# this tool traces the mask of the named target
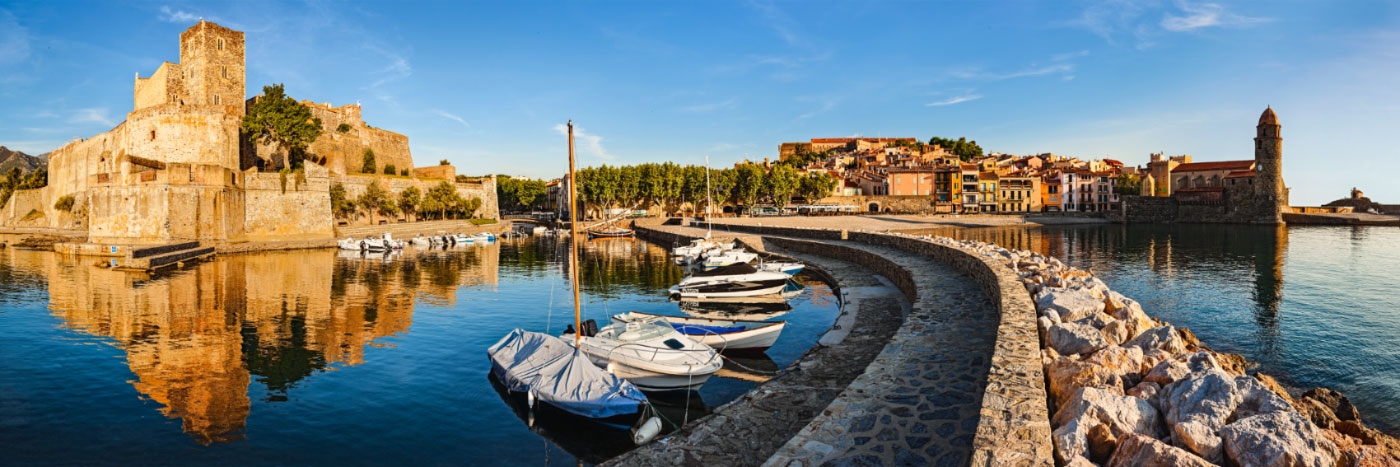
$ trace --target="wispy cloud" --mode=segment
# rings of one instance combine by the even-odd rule
[[[433,109],[430,111],[434,114],[453,121],[459,123],[465,127],[470,128],[470,124],[462,118],[454,114],[438,109]]]
[[[158,18],[161,21],[178,24],[187,24],[196,22],[202,17],[196,14],[187,12],[183,10],[173,10],[168,6],[161,6]]]
[[[708,112],[717,110],[733,108],[737,105],[737,100],[732,98],[721,101],[705,103],[688,106],[679,109],[684,112]]]
[[[967,94],[952,97],[937,101],[925,104],[926,107],[935,107],[952,105],[981,99],[983,96],[979,94]]]
[[[403,55],[373,44],[366,44],[365,49],[383,56],[386,60],[386,64],[374,74],[376,80],[362,89],[371,93],[378,99],[392,105],[398,105],[397,95],[387,89],[385,85],[400,80],[410,77],[413,73],[413,69],[407,58]]]
[[[1016,78],[1042,76],[1055,74],[1070,75],[1076,67],[1071,63],[1056,63],[1042,66],[1033,65],[1018,71],[1006,72],[995,72],[983,70],[979,67],[968,68],[950,71],[950,75],[956,78],[971,80],[1003,80]]]
[[[574,126],[574,136],[576,145],[581,152],[585,153],[604,160],[614,160],[615,156],[607,152],[602,143],[603,137],[588,133],[580,127]],[[568,128],[564,123],[553,126],[553,130],[562,135],[568,135]]]
[[[20,25],[17,18],[7,10],[0,8],[0,64],[7,65],[19,63],[27,59],[30,54],[30,41],[27,29]]]
[[[1210,3],[1193,4],[1183,1],[1177,3],[1183,14],[1167,14],[1159,24],[1165,30],[1176,32],[1186,32],[1208,27],[1225,26],[1246,26],[1271,21],[1271,18],[1248,17],[1227,12],[1221,5]]]
[[[835,108],[838,100],[834,98],[828,97],[819,98],[815,97],[799,97],[795,101],[807,103],[817,103],[816,107],[798,116],[796,119],[801,120],[810,118],[832,110]]]
[[[763,23],[770,27],[778,37],[791,46],[805,45],[805,41],[802,35],[798,33],[798,23],[773,3],[769,1],[762,1],[750,0],[747,5],[760,13],[763,18]]]
[[[1057,62],[1067,61],[1086,56],[1087,56],[1091,53],[1087,50],[1078,50],[1080,51],[1063,53],[1052,55],[1051,60]]]
[[[78,109],[68,120],[69,123],[93,123],[100,124],[111,127],[116,125],[116,122],[109,116],[110,110],[105,108],[88,108]]]

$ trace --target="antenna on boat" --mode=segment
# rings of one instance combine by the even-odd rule
[[[570,269],[572,273],[572,287],[575,316],[575,335],[576,343],[580,341],[583,333],[581,322],[578,261],[577,256],[577,216],[576,211],[578,207],[576,196],[576,186],[573,129],[572,121],[568,121],[569,168],[569,196],[570,230],[571,234],[570,241]]]

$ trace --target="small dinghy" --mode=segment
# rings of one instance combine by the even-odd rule
[[[337,242],[339,248],[342,250],[361,251],[365,248],[362,242],[353,238],[348,237]]]
[[[661,319],[666,321],[680,333],[720,351],[761,351],[770,347],[776,342],[785,326],[785,321],[769,322],[765,321],[668,316],[638,312],[630,312],[611,316],[614,323],[627,323],[647,319]]]
[[[788,275],[793,276],[805,269],[805,265],[803,263],[791,262],[764,262],[759,265],[757,269],[761,271],[765,271],[780,272]]]
[[[622,228],[615,227],[607,229],[590,229],[586,230],[587,236],[588,239],[607,238],[631,238],[635,235],[633,230]]]

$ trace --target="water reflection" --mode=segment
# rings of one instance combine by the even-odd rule
[[[383,337],[409,332],[416,296],[451,304],[460,285],[495,285],[497,278],[499,247],[477,247],[471,254],[409,253],[346,258],[331,250],[260,253],[228,256],[155,277],[94,267],[87,261],[55,255],[14,256],[41,262],[12,269],[42,270],[48,282],[51,310],[67,329],[111,338],[124,352],[134,379],[130,382],[141,395],[160,404],[162,415],[181,420],[182,430],[202,445],[241,439],[251,405],[249,387],[252,380],[266,387],[266,402],[286,401],[288,391],[313,375],[338,366],[354,366],[363,363],[365,349]],[[399,261],[403,255],[415,256],[415,261]]]

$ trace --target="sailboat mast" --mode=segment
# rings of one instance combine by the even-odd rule
[[[710,181],[710,169],[708,156],[705,157],[706,165],[706,174],[707,196],[707,214],[706,218],[707,222],[707,233],[706,238],[708,239],[712,232],[712,222],[711,218],[712,214],[712,199]]]
[[[583,332],[581,325],[580,291],[579,287],[580,273],[578,269],[577,248],[577,216],[576,212],[578,205],[576,197],[577,185],[575,174],[574,142],[572,120],[568,121],[569,167],[569,197],[570,229],[571,233],[570,242],[570,269],[572,273],[572,287],[575,316],[575,334],[576,342],[580,342]]]

